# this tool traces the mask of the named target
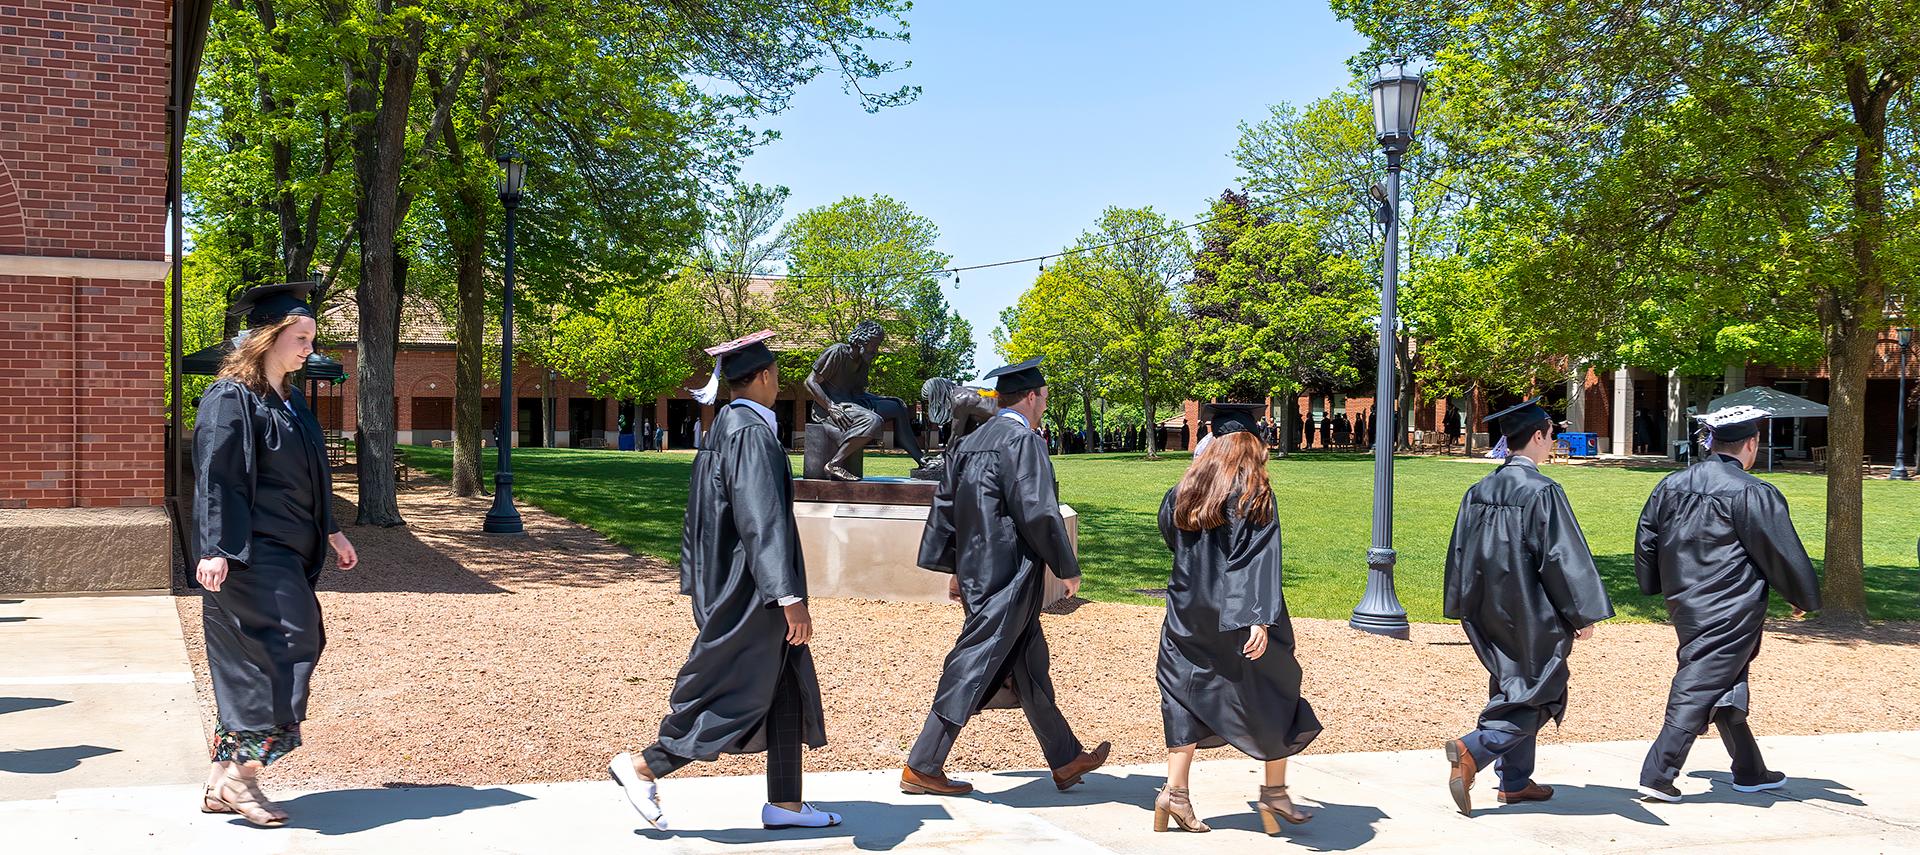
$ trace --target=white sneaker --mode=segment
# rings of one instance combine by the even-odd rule
[[[842,818],[840,814],[817,810],[810,804],[803,803],[803,809],[799,812],[793,812],[769,803],[762,807],[762,817],[763,829],[776,830],[795,828],[820,828],[840,825]]]
[[[628,801],[652,827],[658,830],[665,830],[669,827],[660,804],[656,782],[643,778],[636,773],[632,754],[623,751],[611,760],[608,767],[609,775],[621,788]]]

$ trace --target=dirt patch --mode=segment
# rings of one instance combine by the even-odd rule
[[[615,546],[588,530],[523,504],[526,538],[496,538],[479,532],[490,499],[457,499],[420,475],[398,497],[406,528],[347,527],[363,559],[352,574],[328,569],[321,583],[329,645],[316,674],[305,746],[272,769],[275,786],[358,787],[388,784],[494,784],[596,778],[610,754],[649,743],[694,630],[674,567]],[[1486,676],[1456,625],[1415,625],[1410,643],[1361,634],[1336,621],[1296,620],[1297,647],[1305,670],[1304,692],[1327,727],[1309,753],[1430,748],[1468,728],[1485,697]],[[899,767],[928,709],[941,662],[959,626],[959,609],[953,606],[823,598],[814,604],[815,649],[831,745],[807,756],[810,770]],[[1903,689],[1920,683],[1920,628],[1889,623],[1845,635],[1816,625],[1778,624],[1753,672],[1754,726],[1763,735],[1904,729],[1920,718],[1920,697]],[[1044,617],[1062,708],[1084,742],[1113,741],[1115,763],[1155,762],[1165,756],[1153,668],[1161,614],[1157,607],[1080,603]],[[1546,742],[1653,738],[1657,734],[1676,642],[1666,625],[1606,625],[1574,651],[1571,703],[1565,726],[1543,735]],[[952,771],[1041,767],[1044,762],[1018,710],[983,713],[964,731],[950,761]],[[178,599],[207,722],[214,716],[200,640],[199,598]],[[751,774],[763,769],[758,756],[695,765],[682,774]]]

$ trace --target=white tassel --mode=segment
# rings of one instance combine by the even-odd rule
[[[720,359],[716,358],[715,368],[707,384],[701,388],[688,390],[694,399],[703,406],[712,405],[717,399],[721,377]]]

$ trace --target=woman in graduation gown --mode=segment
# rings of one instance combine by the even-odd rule
[[[310,283],[259,286],[244,294],[234,310],[246,313],[249,332],[223,363],[217,380],[200,399],[194,435],[197,490],[194,504],[199,544],[195,576],[205,591],[203,613],[206,653],[218,711],[213,767],[203,795],[202,812],[236,814],[257,827],[284,825],[288,815],[265,796],[258,784],[259,771],[301,745],[310,676],[325,644],[320,609],[313,590],[330,544],[338,554],[340,570],[356,565],[357,554],[332,517],[330,477],[320,427],[290,376],[304,366],[316,336],[315,319],[305,300]]]
[[[1281,534],[1266,471],[1267,450],[1252,430],[1250,414],[1216,414],[1213,437],[1176,487],[1168,492],[1159,511],[1159,527],[1174,557],[1156,672],[1169,757],[1167,784],[1155,801],[1155,831],[1166,831],[1169,818],[1186,831],[1203,832],[1210,829],[1196,818],[1188,794],[1189,772],[1195,749],[1229,745],[1266,764],[1256,809],[1268,834],[1278,833],[1279,819],[1299,825],[1312,817],[1294,806],[1285,786],[1287,758],[1304,750],[1322,730],[1310,704],[1300,696],[1301,669],[1294,655],[1294,638],[1282,591]]]

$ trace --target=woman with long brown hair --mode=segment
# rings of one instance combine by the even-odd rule
[[[1287,758],[1305,749],[1322,730],[1310,704],[1300,697],[1301,671],[1293,652],[1294,638],[1282,591],[1281,541],[1276,502],[1266,474],[1267,449],[1256,433],[1255,405],[1210,404],[1212,433],[1177,486],[1167,493],[1159,513],[1159,528],[1174,557],[1156,671],[1169,756],[1168,782],[1155,801],[1155,831],[1168,831],[1168,819],[1190,833],[1211,830],[1195,816],[1187,788],[1195,748],[1233,747],[1266,764],[1256,809],[1268,834],[1278,834],[1280,820],[1299,825],[1312,817],[1293,805],[1286,786]]]
[[[194,505],[198,536],[196,578],[202,587],[205,646],[218,712],[213,764],[200,807],[204,813],[233,813],[257,827],[279,827],[289,817],[259,789],[258,772],[300,745],[309,681],[325,642],[314,586],[331,544],[344,571],[357,565],[357,554],[332,517],[330,476],[320,427],[290,376],[304,366],[316,336],[315,316],[305,301],[310,283],[257,286],[241,296],[234,311],[245,312],[248,330],[200,401],[194,434],[197,491]]]

